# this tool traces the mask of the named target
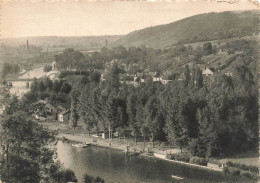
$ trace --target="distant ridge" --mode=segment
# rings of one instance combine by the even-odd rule
[[[145,45],[149,47],[158,48],[164,48],[168,46],[179,44],[189,43],[219,39],[225,39],[235,37],[240,37],[253,34],[258,32],[259,13],[256,9],[251,11],[230,11],[218,13],[209,13],[197,15],[180,20],[169,24],[161,25],[156,26],[134,31],[122,37],[113,44],[113,46],[117,46],[121,45],[125,47]]]
[[[26,40],[28,40],[30,45],[31,44],[36,46],[40,46],[44,48],[51,47],[67,47],[82,48],[89,49],[96,48],[100,48],[104,46],[106,46],[106,39],[108,44],[108,45],[122,37],[121,35],[105,35],[103,36],[83,36],[73,37],[53,36],[49,36],[29,37],[24,37],[12,38],[2,39],[1,42],[2,43],[9,46],[17,46],[26,44]]]

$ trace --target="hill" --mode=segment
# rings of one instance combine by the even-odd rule
[[[179,44],[190,43],[220,39],[225,39],[235,37],[240,37],[255,34],[253,33],[258,33],[258,25],[259,21],[258,16],[259,15],[258,11],[239,11],[232,12],[228,12],[214,13],[210,13],[197,15],[190,17],[168,24],[155,26],[132,32],[122,37],[113,44],[113,46],[123,45],[124,47],[145,45],[149,47],[158,48],[164,48],[168,46]]]
[[[82,49],[98,49],[106,45],[106,39],[108,44],[108,45],[117,40],[122,36],[118,35],[112,35],[110,36],[91,36],[71,37],[51,36],[30,37],[13,38],[3,39],[0,41],[4,44],[10,46],[16,46],[25,45],[27,40],[30,42],[28,43],[35,46],[39,46],[44,48],[51,47],[55,48],[56,47],[70,47]]]

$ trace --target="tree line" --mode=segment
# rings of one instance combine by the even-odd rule
[[[207,64],[208,60],[207,55],[216,55],[221,50],[230,54],[235,54],[235,51],[242,52],[239,57],[243,57],[242,61],[237,59],[237,61],[244,64],[252,69],[255,68],[253,63],[257,56],[257,42],[255,41],[243,39],[237,39],[223,44],[221,41],[214,43],[207,42],[195,47],[191,45],[186,46],[182,45],[173,46],[166,49],[157,49],[149,48],[144,45],[139,47],[130,47],[128,50],[124,47],[120,46],[108,49],[104,47],[99,52],[95,52],[90,55],[82,53],[73,49],[65,49],[64,52],[55,56],[57,66],[60,71],[65,70],[68,68],[73,68],[79,71],[95,70],[100,69],[105,69],[105,63],[109,62],[114,59],[122,60],[128,69],[127,73],[133,74],[140,72],[146,69],[152,72],[156,71],[156,72],[160,73],[166,70],[171,70],[175,73],[179,73],[179,67],[189,63],[194,62],[197,64]],[[203,61],[206,57],[206,63]],[[215,68],[218,69],[225,70],[221,68]]]
[[[137,87],[120,83],[119,78],[120,69],[115,65],[112,69],[107,80],[100,82],[99,79],[87,79],[74,85],[70,94],[71,98],[71,117],[70,124],[74,129],[80,121],[82,122],[89,134],[93,131],[97,132],[101,130],[107,133],[110,128],[113,132],[118,132],[119,136],[131,136],[136,141],[138,137],[142,137],[144,141],[149,140],[153,143],[155,140],[166,141],[190,152],[192,155],[202,157],[218,157],[223,155],[227,155],[232,152],[241,152],[249,150],[257,150],[258,128],[258,93],[253,76],[249,69],[243,65],[238,66],[234,68],[232,77],[221,74],[217,74],[213,77],[203,77],[200,69],[195,66],[191,67],[186,66],[184,69],[185,80],[181,81],[174,81],[165,85],[148,80]]]

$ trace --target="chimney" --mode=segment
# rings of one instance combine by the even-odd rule
[[[27,52],[29,52],[29,44],[27,39]]]

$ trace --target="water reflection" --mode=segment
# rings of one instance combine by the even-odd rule
[[[34,69],[33,69],[27,72],[20,76],[19,75],[19,79],[25,79],[32,78],[36,77],[34,78],[39,78],[45,75],[47,73],[43,72],[43,67],[39,67]]]
[[[190,182],[194,183],[199,182],[235,182],[237,178],[227,176],[219,172],[215,172],[188,167],[152,158],[132,155],[128,156],[124,152],[99,147],[91,146],[84,149],[73,147],[68,143],[64,143],[60,141],[57,145],[57,150],[60,161],[64,164],[65,168],[69,168],[74,171],[80,183],[82,181],[83,175],[86,173],[94,177],[99,176],[103,178],[107,182],[125,182],[129,183],[152,182]],[[174,175],[184,177],[184,181],[172,179],[171,175]]]

